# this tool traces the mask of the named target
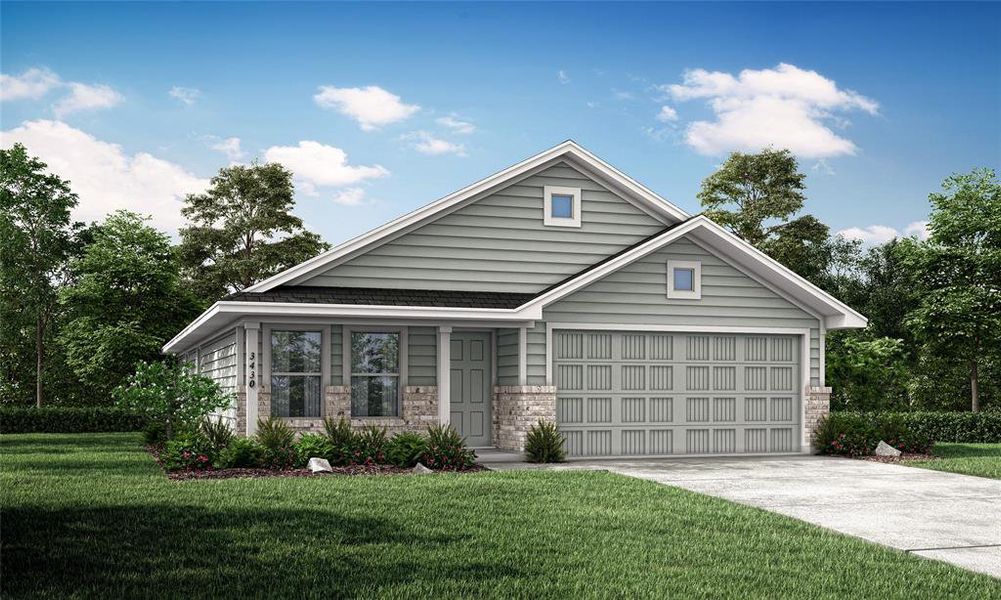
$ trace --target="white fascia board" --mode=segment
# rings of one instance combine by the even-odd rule
[[[193,333],[199,329],[215,316],[219,313],[219,302],[216,302],[178,333],[161,348],[161,352],[165,354],[177,353],[180,351],[187,350],[187,347],[180,347],[181,342],[187,338]]]
[[[245,289],[248,292],[262,292],[311,274],[342,257],[366,248],[400,231],[437,215],[470,198],[500,185],[528,171],[554,159],[567,158],[584,165],[621,187],[658,214],[673,220],[685,220],[688,214],[589,152],[571,140],[562,143],[400,217]]]
[[[526,303],[522,308],[542,308],[608,275],[688,234],[706,233],[724,244],[724,248],[717,248],[731,259],[736,253],[747,257],[751,263],[762,268],[756,270],[757,275],[776,285],[784,285],[788,293],[817,308],[824,318],[824,324],[829,329],[865,327],[867,321],[865,317],[733,234],[718,225],[703,215],[699,215],[653,239],[619,256],[598,268],[588,272]]]

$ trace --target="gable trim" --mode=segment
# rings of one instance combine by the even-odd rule
[[[425,221],[430,220],[468,200],[489,191],[547,163],[561,159],[584,173],[603,179],[619,190],[611,190],[625,198],[634,198],[639,207],[657,217],[668,220],[684,220],[690,216],[685,212],[572,141],[562,143],[422,207],[336,246],[330,250],[279,273],[243,290],[249,292],[267,291],[279,285],[303,279],[331,266],[334,262],[366,250],[370,247]]]

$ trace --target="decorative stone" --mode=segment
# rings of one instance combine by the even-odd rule
[[[323,472],[332,473],[332,468],[328,460],[316,457],[313,457],[308,460],[307,468],[313,473]]]
[[[433,471],[421,463],[417,463],[417,464],[412,470],[413,473],[419,475],[431,474]]]
[[[875,450],[875,456],[894,457],[898,457],[901,455],[901,451],[889,445],[881,440]]]

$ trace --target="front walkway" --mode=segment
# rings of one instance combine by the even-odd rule
[[[578,461],[547,467],[559,469],[600,469],[671,485],[780,513],[830,529],[929,558],[936,559],[1001,578],[1001,481],[903,466],[830,457],[792,456],[769,458],[682,459]],[[524,463],[502,462],[488,464],[496,470],[530,467]]]

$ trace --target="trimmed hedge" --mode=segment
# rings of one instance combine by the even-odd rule
[[[147,427],[148,420],[145,416],[114,407],[72,407],[56,406],[39,408],[20,406],[0,406],[0,433],[76,433],[142,431]]]
[[[926,453],[934,442],[991,443],[1001,443],[1001,412],[992,411],[979,413],[963,412],[888,412],[872,413],[850,412],[833,412],[820,423],[816,431],[816,447],[822,453],[858,456],[871,454],[881,439],[904,452]]]

